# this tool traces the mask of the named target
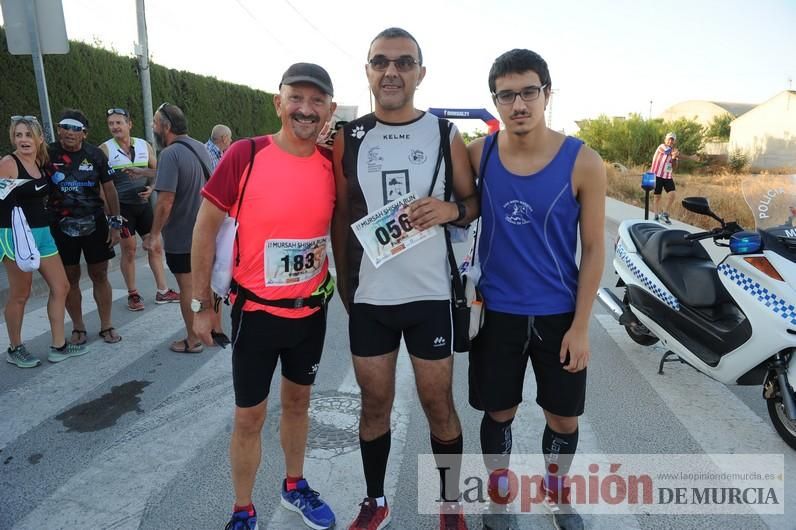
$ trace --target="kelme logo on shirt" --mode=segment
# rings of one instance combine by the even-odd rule
[[[520,225],[529,224],[531,221],[531,215],[533,211],[532,207],[523,201],[516,200],[512,200],[503,205],[504,209],[506,212],[505,218],[507,222],[516,225]]]

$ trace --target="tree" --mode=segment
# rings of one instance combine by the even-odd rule
[[[486,136],[488,133],[480,130],[476,130],[471,133],[465,132],[462,133],[462,137],[465,143],[468,144],[474,140],[480,137]]]
[[[729,113],[726,113],[714,117],[705,129],[704,134],[706,138],[719,140],[720,141],[729,141],[731,129],[730,124],[735,118]]]
[[[607,161],[620,163],[629,166],[650,164],[655,149],[663,142],[665,134],[671,131],[678,136],[677,146],[685,154],[693,154],[699,151],[703,145],[702,127],[695,121],[684,119],[668,122],[657,119],[648,120],[637,114],[632,114],[626,118],[610,118],[604,115],[597,118],[580,122],[580,129],[577,136],[594,149]]]

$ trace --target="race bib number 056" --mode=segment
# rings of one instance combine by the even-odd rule
[[[267,285],[288,285],[306,281],[316,276],[320,271],[326,258],[326,237],[321,238],[297,240],[291,239],[274,239],[266,241],[265,256],[265,276]]]
[[[405,207],[417,199],[416,193],[412,192],[395,200],[351,225],[354,233],[362,245],[365,252],[376,268],[423,242],[439,234],[441,229],[437,226],[421,231],[413,227],[405,211]]]

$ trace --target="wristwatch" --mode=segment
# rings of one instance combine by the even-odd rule
[[[466,215],[466,208],[463,202],[457,201],[456,200],[455,204],[457,207],[458,211],[458,215],[456,219],[451,222],[453,223],[457,223],[464,219]]]
[[[202,300],[191,298],[190,308],[193,313],[198,313],[205,310],[209,308],[209,301]]]

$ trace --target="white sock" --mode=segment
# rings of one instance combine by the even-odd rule
[[[384,496],[380,496],[382,497],[375,498],[375,500],[377,504],[378,507],[384,507],[386,504],[386,497]]]
[[[157,290],[159,294],[164,295],[168,292],[169,289],[167,288],[162,290],[160,289]]]

